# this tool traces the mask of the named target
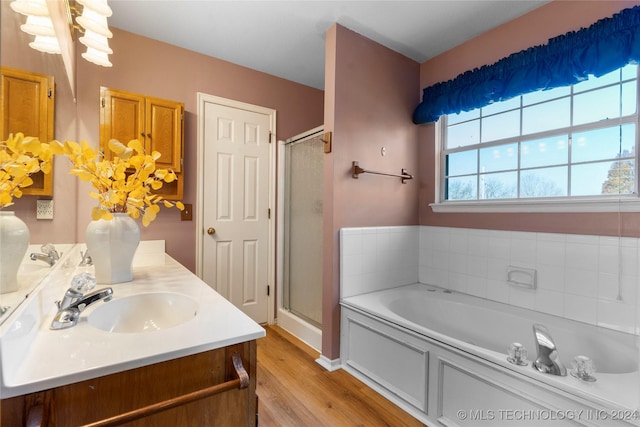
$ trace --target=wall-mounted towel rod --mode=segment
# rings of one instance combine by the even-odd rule
[[[401,182],[404,184],[406,180],[413,179],[413,176],[407,172],[404,168],[401,170],[401,174],[394,174],[372,171],[363,169],[359,166],[358,161],[352,161],[352,178],[357,179],[359,174],[363,173],[367,173],[388,176],[397,177],[401,178]]]

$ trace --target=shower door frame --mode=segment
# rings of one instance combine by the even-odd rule
[[[324,132],[324,126],[319,126],[288,139],[286,141],[278,140],[277,155],[277,248],[276,254],[277,298],[277,315],[276,320],[278,325],[315,349],[321,352],[322,344],[322,330],[314,325],[307,322],[292,313],[284,307],[284,268],[285,254],[284,250],[285,244],[285,202],[284,198],[285,192],[286,173],[285,166],[286,166],[285,157],[286,145],[295,141],[306,139]]]

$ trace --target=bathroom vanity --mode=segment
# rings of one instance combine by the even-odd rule
[[[88,268],[79,266],[83,245],[76,245],[29,297],[0,327],[1,396],[0,407],[0,424],[10,426],[37,425],[73,426],[86,425],[97,426],[120,425],[150,426],[165,425],[185,426],[216,425],[256,425],[256,340],[266,335],[264,329],[165,253],[152,242],[142,242],[134,261],[134,281],[110,285],[114,294],[110,301],[94,303],[83,311],[76,325],[66,329],[52,330],[50,324],[57,311],[54,301],[61,299],[74,276]],[[98,283],[96,289],[107,287]]]

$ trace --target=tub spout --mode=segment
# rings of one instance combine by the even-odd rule
[[[534,324],[533,329],[537,351],[537,357],[532,366],[537,370],[541,372],[559,376],[566,376],[567,372],[559,357],[558,351],[554,342],[549,332],[545,326],[538,324]]]

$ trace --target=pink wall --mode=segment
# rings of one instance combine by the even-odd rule
[[[466,71],[484,65],[494,63],[504,57],[532,46],[546,43],[548,39],[582,27],[587,27],[602,18],[611,16],[620,10],[640,4],[640,1],[553,1],[521,17],[483,34],[422,64],[420,68],[420,89],[441,81],[449,80]],[[616,235],[620,232],[626,236],[640,237],[640,213],[622,213],[619,218],[618,213],[548,214],[468,214],[434,213],[427,205],[435,200],[435,168],[422,166],[420,170],[420,224],[425,225],[513,230],[606,235]],[[435,124],[419,126],[420,152],[420,165],[435,165]]]
[[[419,99],[416,91],[419,81],[419,64],[395,52],[341,26],[335,24],[326,34],[325,91],[325,129],[333,132],[333,151],[325,156],[324,166],[323,289],[323,333],[322,352],[329,360],[339,357],[340,312],[339,307],[339,231],[341,227],[415,225],[418,220],[418,186],[415,180],[402,184],[400,179],[366,174],[355,180],[351,175],[352,160],[359,161],[362,168],[398,174],[404,168],[415,174],[418,168],[417,128],[411,121],[411,114]],[[381,156],[381,147],[386,147],[387,155]]]
[[[277,139],[285,139],[323,124],[323,91],[160,42],[114,28],[110,44],[114,52],[111,56],[112,68],[97,67],[78,57],[78,106],[79,138],[97,142],[99,137],[99,87],[103,86],[184,102],[185,106],[185,185],[184,202],[193,204],[194,220],[187,222],[180,221],[179,210],[163,208],[157,219],[147,228],[141,227],[142,239],[166,239],[167,252],[188,268],[195,272],[196,194],[197,92],[202,92],[277,110]],[[80,242],[84,237],[84,230],[89,220],[91,200],[85,198],[79,202],[86,207],[79,210],[78,228],[77,232]]]
[[[113,68],[105,68],[89,63],[80,57],[81,45],[76,53],[77,69],[77,104],[75,104],[59,56],[42,54],[28,47],[29,38],[19,29],[20,17],[2,1],[2,65],[48,74],[56,73],[56,139],[86,140],[97,145],[99,138],[99,91],[102,86],[183,102],[185,106],[185,203],[192,203],[197,213],[196,195],[197,91],[270,108],[277,110],[276,138],[283,140],[323,124],[323,91],[140,36],[114,28],[110,45],[115,52],[111,57]],[[49,241],[56,243],[83,242],[94,200],[88,197],[89,187],[68,174],[68,162],[61,158],[54,178],[54,221],[35,220],[35,197],[25,197],[17,202],[14,211],[29,224],[33,243]],[[182,222],[177,209],[162,209],[157,219],[147,228],[141,227],[142,239],[165,239],[168,253],[190,269],[195,271],[195,214],[193,221]]]

